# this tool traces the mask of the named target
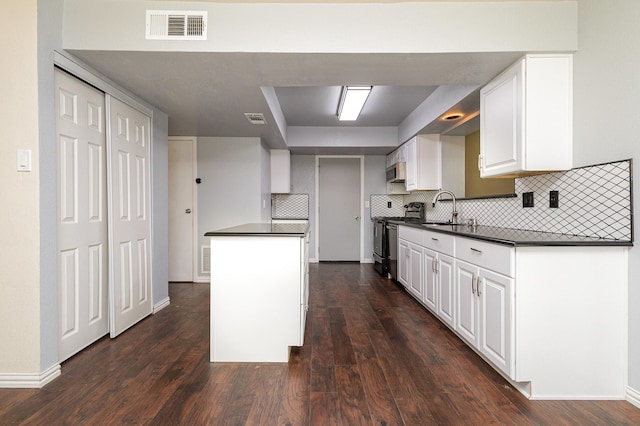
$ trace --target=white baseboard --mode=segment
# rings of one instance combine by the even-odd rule
[[[630,403],[638,408],[640,408],[640,391],[637,390],[627,385],[626,390],[626,397],[625,399]]]
[[[153,310],[153,314],[154,314],[161,310],[170,305],[170,299],[171,298],[167,297],[154,305]]]
[[[203,276],[198,276],[194,281],[194,283],[210,283],[210,276],[208,275],[201,275]]]
[[[374,263],[374,260],[371,258],[365,258],[367,259],[362,259],[360,263],[363,263],[370,264]]]
[[[61,368],[60,364],[55,364],[55,365],[41,373],[25,374],[0,374],[0,388],[41,388],[56,378],[61,375]]]
[[[319,262],[318,258],[309,258],[309,263],[319,263]]]

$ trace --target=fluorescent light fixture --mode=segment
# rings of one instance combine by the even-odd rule
[[[358,117],[370,93],[372,86],[343,86],[337,112],[338,119],[341,121],[355,121]]]

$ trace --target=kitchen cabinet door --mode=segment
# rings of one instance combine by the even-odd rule
[[[573,127],[572,54],[537,54],[528,55],[513,65],[481,89],[480,111],[481,128],[480,155],[478,161],[481,177],[506,176],[527,174],[552,170],[569,170],[573,163]]]
[[[405,182],[407,191],[420,190],[439,190],[442,186],[442,150],[441,146],[440,135],[417,135],[405,144],[406,148],[406,178]]]
[[[480,329],[479,336],[479,348],[481,352],[509,377],[513,377],[514,367],[512,360],[512,328],[513,320],[512,315],[513,293],[513,279],[479,268],[479,285],[477,291],[479,302]]]
[[[454,258],[443,254],[438,254],[437,268],[438,276],[436,283],[437,310],[437,314],[440,319],[452,328],[456,327],[455,326],[455,273],[454,268],[455,262]]]
[[[405,146],[406,162],[406,171],[405,186],[408,191],[415,190],[417,187],[418,172],[417,169],[418,156],[417,149],[417,139],[418,138],[414,137],[403,146]]]
[[[522,99],[523,94],[522,81],[524,74],[524,60],[517,65],[510,68],[497,78],[482,89],[481,110],[481,149],[479,163],[481,177],[491,176],[518,171],[523,168],[521,131],[522,123]]]
[[[420,301],[424,300],[423,299],[424,286],[423,277],[424,266],[423,261],[423,248],[415,244],[409,244],[409,265],[408,269],[409,271],[408,284],[409,282],[408,290],[412,293],[414,297]]]
[[[455,315],[455,329],[462,338],[466,340],[474,347],[478,347],[479,338],[478,336],[479,304],[476,295],[476,283],[478,275],[478,268],[465,262],[459,261],[455,261],[455,268],[456,277],[455,282],[456,292]]]
[[[424,255],[423,259],[424,267],[424,287],[423,302],[427,308],[428,308],[435,314],[437,314],[437,295],[436,293],[438,276],[437,269],[438,253],[432,250],[424,248],[423,251]]]
[[[409,285],[410,257],[409,243],[404,240],[398,240],[398,281],[402,284],[407,288]]]

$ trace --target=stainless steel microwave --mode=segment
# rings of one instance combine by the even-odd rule
[[[406,178],[406,162],[399,162],[394,164],[386,169],[386,181],[389,183],[404,182]]]

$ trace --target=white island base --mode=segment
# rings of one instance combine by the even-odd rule
[[[289,362],[290,346],[301,346],[304,340],[305,320],[308,307],[308,272],[307,235],[305,227],[302,235],[239,235],[211,237],[211,295],[210,362]]]

